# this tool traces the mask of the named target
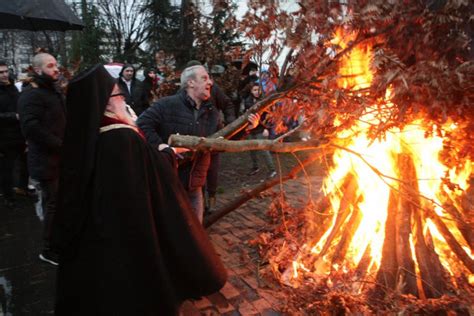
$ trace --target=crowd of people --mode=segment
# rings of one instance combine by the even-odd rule
[[[124,64],[116,80],[101,64],[76,75],[68,82],[66,92],[59,87],[60,71],[55,58],[47,53],[38,53],[32,60],[32,72],[27,84],[23,84],[20,92],[14,82],[7,63],[0,61],[0,177],[3,198],[7,207],[15,208],[14,186],[27,191],[28,177],[35,186],[44,217],[43,248],[38,258],[58,267],[56,315],[83,315],[95,310],[98,314],[129,315],[150,315],[156,312],[172,315],[177,313],[180,302],[217,291],[225,283],[226,273],[202,226],[205,209],[204,195],[210,208],[215,202],[220,153],[194,152],[184,148],[172,148],[167,144],[170,134],[209,136],[234,120],[236,116],[276,89],[276,83],[267,71],[259,78],[253,68],[241,80],[238,93],[229,96],[210,75],[208,69],[198,61],[190,61],[181,72],[178,85],[166,70],[170,65],[161,51],[156,54],[157,66],[145,70],[143,82],[136,78],[137,72],[133,65]],[[251,114],[248,119],[247,136],[252,139],[270,138],[273,134],[271,122],[263,115]],[[271,152],[262,152],[270,178],[276,175]],[[251,152],[253,167],[248,173],[253,176],[260,171],[256,154]],[[187,267],[189,262],[193,263],[192,270]],[[117,300],[128,304],[116,305]]]

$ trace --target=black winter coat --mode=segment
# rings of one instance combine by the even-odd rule
[[[192,103],[184,90],[181,90],[175,95],[163,98],[157,101],[142,114],[137,120],[137,124],[144,133],[148,142],[152,145],[157,146],[162,143],[167,143],[168,139],[171,134],[189,135],[206,137],[212,134],[217,130],[219,122],[219,114],[211,102],[204,102],[198,111],[196,120]],[[205,184],[207,172],[210,162],[210,153],[199,153],[188,163],[179,166],[179,176],[186,189],[190,189],[200,187]]]
[[[9,85],[0,84],[0,149],[10,147],[15,147],[24,145],[25,141],[21,132],[19,120],[17,118],[17,104],[19,93],[12,81]]]
[[[21,93],[18,103],[19,114],[20,116],[21,129],[26,139],[28,146],[28,168],[32,178],[38,180],[56,179],[59,175],[60,153],[62,145],[66,123],[64,102],[62,94],[55,87],[54,82],[50,77],[44,76],[35,76],[32,84]]]
[[[215,107],[223,111],[224,116],[226,124],[228,124],[235,120],[235,109],[234,105],[231,100],[220,87],[216,84],[214,84],[211,89],[211,98],[210,100]]]
[[[143,83],[136,79],[132,79],[131,88],[131,92],[129,92],[127,85],[121,78],[117,82],[120,88],[125,96],[125,102],[132,107],[132,108],[137,115],[138,116],[145,110],[149,107],[149,105],[147,93],[144,89]]]
[[[57,279],[57,295],[55,316],[103,315],[124,316],[166,316],[177,315],[179,303],[189,298],[195,298],[218,291],[225,283],[226,271],[214,250],[202,226],[194,215],[184,190],[167,158],[169,154],[156,151],[143,141],[139,135],[130,129],[120,128],[99,134],[97,144],[94,172],[83,211],[88,213],[79,235],[67,248],[61,247]],[[67,196],[60,193],[58,213],[55,218],[53,236],[58,245],[70,238],[69,222],[70,218]],[[63,172],[61,182],[68,181],[67,172]]]

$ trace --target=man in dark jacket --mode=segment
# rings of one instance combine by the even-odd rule
[[[217,130],[219,119],[219,113],[210,101],[212,82],[204,66],[197,65],[186,68],[181,75],[181,90],[175,95],[163,98],[157,101],[138,118],[137,123],[144,133],[149,143],[161,149],[165,148],[170,134],[177,134],[199,136],[209,136]],[[210,161],[210,152],[198,152],[193,155],[192,160],[179,166],[179,176],[187,191],[197,217],[202,222],[204,208],[203,203],[202,187],[205,183]],[[258,115],[250,115],[249,120],[254,127],[258,123]],[[179,153],[180,149],[174,149]]]
[[[55,58],[49,54],[41,53],[34,56],[33,61],[34,72],[32,84],[20,95],[18,104],[22,131],[28,143],[28,167],[31,178],[38,181],[44,216],[44,248],[40,256],[41,260],[57,265],[55,254],[50,248],[51,225],[56,209],[56,203],[58,187],[60,156],[66,122],[63,96],[57,89],[55,84],[59,77],[59,72]]]
[[[212,152],[210,159],[210,164],[208,169],[206,185],[206,211],[209,211],[215,207],[220,163],[220,154],[216,152]],[[213,106],[222,112],[226,124],[228,124],[235,120],[235,111],[233,102],[220,87],[219,85],[214,82],[211,89],[210,101],[212,102]],[[202,65],[198,60],[191,60],[186,64],[186,68],[198,65]],[[215,132],[223,127],[222,120],[220,121]]]
[[[125,102],[133,109],[137,116],[141,114],[149,105],[146,92],[144,91],[142,82],[136,79],[136,71],[134,67],[130,64],[125,64],[119,74],[118,84],[125,96]]]
[[[215,108],[222,111],[225,120],[225,124],[228,124],[235,120],[235,113],[234,106],[231,99],[227,96],[221,87],[214,82],[213,82],[210,93],[211,93],[210,97],[210,101]],[[200,62],[196,60],[191,60],[186,64],[186,68],[194,66],[203,66]],[[219,126],[220,129],[223,126]]]
[[[17,112],[17,104],[19,93],[13,82],[9,77],[9,71],[8,66],[5,61],[0,61],[0,181],[5,201],[5,205],[10,208],[14,208],[13,188],[13,174],[15,159],[25,150],[25,142],[20,129],[19,116]]]

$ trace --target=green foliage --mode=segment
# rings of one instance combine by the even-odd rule
[[[172,38],[175,38],[179,31],[179,8],[171,5],[168,0],[149,0],[145,5],[144,10],[148,11],[153,18],[149,19],[145,22],[149,31],[150,29],[149,45],[152,51],[156,51],[160,49],[164,49],[169,50],[173,44]]]
[[[168,53],[175,54],[179,49],[182,44],[181,41],[176,40],[179,36],[181,24],[181,11],[179,7],[171,5],[169,0],[147,0],[143,10],[151,17],[145,21],[146,27],[149,31],[149,37],[148,42],[150,55],[154,52],[156,52],[161,49]],[[149,58],[146,63],[149,66],[153,65],[154,61],[152,56],[149,56]]]
[[[70,52],[70,59],[69,63],[76,67],[78,66],[81,69],[85,69],[97,63],[103,62],[102,56],[104,52],[102,48],[103,43],[103,39],[105,36],[104,27],[101,21],[98,9],[94,4],[89,3],[85,0],[81,0],[80,8],[74,8],[82,18],[85,25],[83,32],[74,32],[72,36],[72,40]]]

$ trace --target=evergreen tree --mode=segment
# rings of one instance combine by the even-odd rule
[[[201,15],[200,18],[195,20],[194,31],[196,39],[193,51],[192,57],[207,63],[209,66],[217,64],[224,64],[229,61],[226,55],[231,51],[233,47],[240,46],[243,44],[239,41],[238,24],[234,14],[237,8],[236,4],[229,0],[224,0],[216,3],[210,16]]]
[[[102,48],[103,44],[103,39],[105,36],[104,28],[100,21],[98,8],[92,3],[89,4],[87,0],[81,0],[80,7],[80,13],[85,26],[82,32],[74,32],[72,40],[70,56],[70,63],[82,69],[87,68],[97,63],[103,62],[102,56],[104,52]]]
[[[180,32],[181,18],[181,11],[179,7],[171,5],[169,0],[148,0],[143,10],[152,17],[144,22],[149,31],[149,38],[148,43],[150,52],[156,52],[161,49],[168,53],[175,54],[182,43],[176,40],[178,37]],[[148,64],[153,66],[154,62],[152,56],[150,56]]]

